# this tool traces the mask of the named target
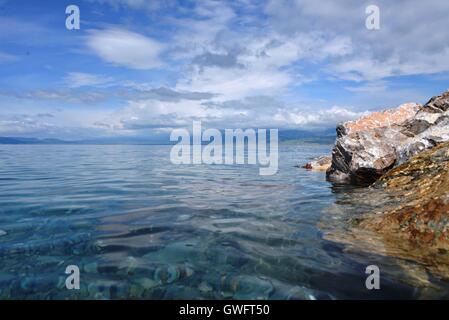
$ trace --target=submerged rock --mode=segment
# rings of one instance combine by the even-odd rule
[[[326,239],[346,244],[348,249],[359,250],[385,256],[391,256],[418,263],[434,274],[442,278],[449,279],[449,141],[440,144],[413,157],[407,162],[391,170],[383,176],[369,188],[359,188],[341,201],[342,219],[341,227],[333,227],[323,220],[321,227],[326,230]],[[404,269],[418,286],[429,286],[428,280],[407,265]],[[331,210],[335,218],[338,212]],[[336,225],[335,219],[331,225]]]
[[[164,265],[157,268],[154,273],[154,279],[157,283],[162,284],[169,284],[174,282],[180,279],[184,279],[193,276],[194,272],[193,268],[187,265]]]
[[[136,283],[146,290],[148,290],[158,286],[160,284],[158,283],[152,279],[147,278],[143,277],[136,280],[135,281]]]
[[[155,272],[154,279],[157,283],[164,284],[171,283],[179,279],[180,277],[180,273],[177,267],[175,266],[164,266],[164,267],[157,268]]]
[[[328,156],[321,156],[317,158],[316,158],[302,166],[302,168],[314,171],[326,171],[330,168],[332,161],[332,157]]]
[[[237,276],[223,276],[221,279],[221,284],[222,294],[225,299],[231,292],[233,298],[238,300],[259,299],[268,299],[274,290],[273,284],[267,279],[261,277],[245,275],[241,275]]]
[[[327,178],[332,181],[341,182],[350,182],[358,184],[369,184],[375,181],[391,169],[407,161],[413,156],[442,142],[449,140],[449,90],[441,95],[434,97],[423,106],[413,103],[404,104],[396,109],[373,113],[355,121],[350,121],[337,126],[337,139],[332,154],[332,164],[327,173]]]
[[[344,243],[350,248],[417,262],[433,273],[445,279],[449,279],[449,90],[441,95],[432,98],[423,106],[412,104],[404,105],[397,109],[373,114],[352,122],[347,122],[337,128],[337,140],[333,150],[331,167],[327,172],[327,178],[332,181],[371,184],[370,188],[358,188],[350,194],[349,198],[339,202],[349,204],[341,210],[346,223],[342,230],[334,229],[326,235],[326,239]],[[427,282],[422,276],[417,276],[418,284]]]
[[[130,275],[134,274],[135,271],[139,264],[137,259],[131,256],[129,256],[124,260],[122,261],[119,267],[120,271],[125,274]]]
[[[198,290],[203,293],[209,293],[213,291],[213,287],[208,283],[204,281],[200,283],[198,287]]]
[[[90,263],[89,263],[85,265],[84,264],[83,270],[88,273],[97,273],[98,271],[98,263],[94,262]]]

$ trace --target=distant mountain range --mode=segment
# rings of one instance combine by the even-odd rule
[[[287,141],[298,140],[306,142],[317,143],[330,144],[334,142],[336,138],[336,128],[326,128],[326,129],[314,131],[296,130],[279,130],[279,141]]]
[[[137,137],[116,137],[78,140],[66,140],[51,138],[46,138],[42,139],[38,138],[10,137],[0,137],[0,144],[8,144],[12,145],[23,144],[66,144],[81,145],[85,144],[100,145],[128,144],[133,145],[169,145],[174,143],[170,142],[168,137],[147,138]],[[336,137],[335,128],[318,131],[292,130],[279,130],[279,141],[290,141],[297,140],[315,143],[333,143]]]
[[[40,139],[32,138],[12,137],[0,137],[0,144],[63,144],[70,143],[70,142],[57,139]]]
[[[169,144],[168,142],[164,143],[164,140],[152,140],[140,138],[101,138],[95,139],[75,140],[49,139],[30,138],[14,137],[0,137],[0,144],[61,144],[84,145],[88,144],[99,145],[130,144]]]

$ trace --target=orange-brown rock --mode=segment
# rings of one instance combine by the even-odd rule
[[[320,225],[325,233],[325,239],[345,244],[346,250],[366,251],[373,254],[400,258],[397,263],[404,263],[404,275],[414,278],[417,286],[429,287],[428,272],[445,279],[449,279],[449,142],[444,142],[433,148],[414,156],[410,160],[388,172],[372,185],[366,188],[356,188],[340,193],[336,190],[337,200],[335,204],[328,209],[333,219],[324,218]],[[418,276],[416,267],[420,270]]]
[[[380,214],[364,218],[358,227],[370,229],[383,234],[393,234],[414,246],[424,246],[429,249],[444,250],[449,250],[449,143],[445,142],[414,157],[408,162],[392,170],[382,177],[373,187],[381,188],[398,200],[398,204]]]
[[[368,115],[364,116],[357,120],[353,121],[349,121],[344,124],[344,127],[346,131],[346,134],[349,134],[361,131],[372,130],[378,128],[384,127],[388,127],[395,124],[399,125],[410,119],[414,117],[420,106],[415,103],[407,103],[402,105],[395,109],[392,109],[379,112],[375,112]]]

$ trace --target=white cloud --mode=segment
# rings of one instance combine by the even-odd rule
[[[351,86],[345,87],[345,89],[351,92],[360,93],[375,93],[384,92],[387,90],[388,86],[388,82],[386,81],[374,81],[372,82],[368,82],[361,85],[355,86]]]
[[[86,86],[97,86],[106,84],[112,82],[114,78],[101,75],[92,74],[88,73],[76,72],[70,72],[64,79],[65,83],[72,88],[76,88]]]
[[[360,112],[354,111],[350,108],[334,106],[329,109],[308,111],[295,109],[290,109],[282,110],[274,115],[273,120],[283,125],[283,126],[288,125],[296,127],[306,126],[307,127],[319,127],[321,126],[325,128],[332,126],[337,123],[344,121],[356,119],[368,113],[364,112]]]
[[[115,28],[117,29],[94,30],[90,30],[87,39],[87,47],[104,60],[111,63],[133,69],[137,69],[144,70],[162,67],[163,63],[159,56],[164,49],[164,45],[150,38],[140,34],[129,31]]]
[[[254,95],[261,94],[273,94],[288,85],[292,80],[290,74],[271,69],[252,70],[244,69],[223,69],[216,67],[209,67],[203,71],[197,70],[193,72],[185,79],[178,84],[177,88],[182,90],[197,91],[202,90],[207,92],[211,92],[218,95],[213,101],[223,101],[235,99],[240,99],[252,94]]]
[[[118,9],[121,7],[129,7],[133,9],[147,9],[154,10],[160,7],[160,1],[136,0],[88,0],[91,2],[97,2],[101,4],[106,4],[110,5],[116,9]]]
[[[279,33],[289,35],[301,30],[301,32],[321,32],[327,35],[337,34],[350,40],[350,47],[342,43],[328,46],[329,52],[347,47],[347,54],[330,60],[326,70],[334,76],[341,79],[353,81],[376,80],[397,76],[430,74],[449,71],[449,30],[447,22],[447,15],[449,11],[449,2],[439,0],[417,1],[399,1],[377,0],[376,5],[380,6],[381,24],[379,31],[370,31],[365,28],[365,8],[369,3],[352,0],[345,1],[344,4],[333,0],[269,0],[265,8],[265,13],[270,17],[269,22],[270,26]]]
[[[234,64],[229,66],[222,66],[212,65],[208,62],[190,69],[183,79],[179,81],[177,87],[186,90],[200,90],[213,92],[221,95],[215,99],[222,101],[242,98],[253,95],[267,95],[279,93],[290,85],[302,83],[306,78],[293,69],[297,61],[306,60],[320,61],[330,57],[347,55],[352,50],[350,38],[337,36],[329,39],[321,33],[306,34],[302,33],[288,37],[274,33],[259,37],[255,37],[250,34],[242,34],[239,38],[242,46],[236,55]],[[219,50],[220,44],[208,46],[214,50]]]
[[[24,91],[19,93],[10,91],[0,91],[0,96],[17,98],[18,99],[22,99],[26,101],[35,101],[42,100],[60,102],[82,104],[91,104],[106,100],[110,96],[104,92],[96,91],[84,92],[81,94],[72,90],[61,90],[55,89],[53,90],[40,90]]]
[[[6,63],[15,61],[19,59],[18,57],[7,53],[3,52],[0,51],[0,63]]]
[[[357,118],[367,113],[353,110],[353,108],[335,106],[329,109],[317,110],[313,107],[305,105],[301,106],[287,105],[271,96],[255,96],[239,100],[211,103],[210,100],[204,101],[164,101],[146,100],[130,101],[127,106],[100,121],[103,127],[106,122],[110,128],[120,131],[137,131],[145,129],[182,127],[189,127],[193,120],[201,120],[205,126],[220,128],[234,128],[259,127],[308,129],[317,128],[328,128],[334,126],[336,122],[344,121]]]
[[[333,0],[271,0],[264,2],[245,0],[231,2],[206,0],[175,5],[169,1],[121,0],[90,0],[122,10],[123,16],[118,20],[110,20],[104,23],[124,23],[113,28],[87,31],[85,42],[88,50],[112,65],[146,71],[123,73],[122,79],[138,74],[136,78],[119,83],[107,75],[76,72],[68,73],[64,80],[72,90],[43,88],[22,92],[17,97],[32,100],[64,101],[89,105],[109,98],[124,104],[121,109],[101,116],[85,114],[83,121],[94,119],[99,127],[120,131],[131,131],[148,128],[190,125],[193,119],[199,119],[218,127],[274,126],[279,127],[333,126],[337,122],[359,117],[368,109],[391,107],[405,101],[422,99],[422,91],[411,87],[419,84],[419,80],[395,82],[395,76],[433,74],[445,75],[449,70],[449,30],[447,26],[448,1],[430,0],[426,2],[376,0],[381,10],[381,30],[372,32],[365,28],[365,1],[348,0],[343,3]],[[140,12],[158,21],[151,27],[160,41],[145,35],[146,25],[139,23]],[[0,35],[1,40],[12,41],[16,34],[31,33],[31,25],[24,25],[20,33],[16,23],[14,36]],[[101,87],[76,98],[77,88],[85,86]],[[302,84],[313,81],[310,91],[300,88]],[[12,25],[8,18],[0,19],[0,25]],[[12,58],[0,52],[0,61]],[[163,68],[164,72],[150,72],[156,68]]]

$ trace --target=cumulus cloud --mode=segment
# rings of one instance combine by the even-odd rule
[[[242,99],[247,96],[262,95],[278,95],[291,85],[297,85],[307,81],[308,77],[295,70],[296,62],[304,60],[321,61],[330,57],[343,56],[351,52],[351,41],[344,37],[334,37],[329,39],[324,35],[319,33],[305,34],[298,34],[294,37],[287,37],[273,33],[257,37],[250,35],[241,35],[242,47],[237,50],[239,54],[231,62],[226,65],[195,59],[196,65],[191,68],[189,73],[178,82],[177,88],[185,90],[201,90],[219,94],[216,100],[224,101],[229,100]]]
[[[47,134],[53,130],[54,126],[47,123],[35,121],[34,119],[26,118],[21,119],[0,119],[0,134],[7,136],[12,135],[34,134],[43,133]]]
[[[115,28],[116,29],[93,30],[89,30],[86,42],[89,49],[107,62],[117,65],[135,69],[144,70],[162,67],[163,63],[159,56],[164,49],[164,45],[144,35],[126,30]]]
[[[319,110],[307,105],[288,105],[273,97],[267,96],[253,96],[242,99],[221,102],[201,101],[189,101],[185,100],[177,102],[173,101],[140,100],[131,102],[124,108],[115,113],[101,124],[102,127],[106,123],[118,130],[136,130],[162,128],[189,127],[195,119],[202,121],[206,126],[220,128],[238,128],[255,127],[264,128],[268,127],[275,128],[316,129],[331,128],[336,122],[354,119],[366,113],[364,112],[356,111],[349,107],[335,106],[331,108]]]
[[[377,80],[393,76],[424,74],[430,74],[449,70],[449,30],[447,26],[447,14],[449,10],[449,1],[431,0],[426,2],[416,1],[395,1],[379,0],[374,3],[380,7],[381,21],[381,28],[377,31],[370,31],[365,28],[365,7],[369,4],[355,0],[348,0],[343,4],[337,1],[329,0],[318,1],[308,0],[269,0],[265,8],[265,12],[270,18],[270,24],[281,34],[292,34],[299,30],[318,31],[328,34],[337,34],[351,38],[352,53],[335,60],[329,65],[329,69],[334,75],[343,79],[356,81]]]
[[[381,0],[375,1],[381,11],[381,30],[371,31],[365,28],[365,8],[367,3],[356,0],[341,2],[333,0],[274,0],[260,1],[242,0],[231,2],[209,0],[189,2],[129,0],[90,0],[90,2],[111,7],[124,13],[124,19],[105,22],[108,27],[85,31],[84,42],[89,51],[106,63],[99,66],[98,74],[71,71],[62,79],[67,88],[30,90],[18,93],[0,93],[23,99],[68,102],[90,105],[108,99],[115,99],[114,108],[109,113],[89,117],[89,124],[103,130],[127,131],[184,126],[190,125],[192,120],[200,120],[217,127],[231,127],[272,126],[286,128],[334,126],[337,122],[357,118],[370,108],[390,107],[408,100],[419,100],[421,92],[409,87],[400,87],[402,76],[445,75],[449,70],[449,30],[446,25],[449,2],[436,0],[424,2],[399,0],[395,1]],[[141,24],[138,15],[142,12],[149,17],[157,17],[158,24],[152,26],[158,38],[148,37],[148,27]],[[123,73],[119,77],[130,81],[116,81],[118,71]],[[326,97],[321,85],[328,85]],[[9,37],[0,34],[0,38],[12,41]],[[112,77],[107,74],[109,70],[115,70]],[[26,24],[24,30],[31,29]]]
[[[294,127],[299,127],[303,126],[310,127],[324,127],[324,128],[332,126],[336,123],[344,121],[356,119],[368,113],[366,112],[360,112],[354,111],[350,108],[337,106],[334,106],[329,109],[320,110],[316,110],[313,112],[295,109],[288,109],[282,110],[274,115],[273,120],[279,123],[287,124]]]
[[[280,0],[257,5],[241,1],[238,14],[232,5],[224,2],[206,1],[193,5],[188,15],[171,18],[170,23],[178,28],[166,50],[171,60],[187,62],[188,66],[180,75],[174,88],[143,88],[129,95],[129,102],[114,119],[116,127],[135,129],[186,125],[196,118],[218,126],[276,125],[280,127],[311,126],[332,126],[338,122],[356,118],[364,113],[351,107],[329,106],[325,109],[317,109],[312,106],[297,106],[293,103],[284,103],[281,98],[290,87],[300,85],[323,74],[335,79],[349,80],[355,84],[344,86],[346,90],[359,95],[367,94],[371,95],[388,89],[389,83],[384,78],[393,76],[439,72],[446,69],[445,62],[439,64],[435,61],[446,61],[446,43],[435,43],[436,52],[429,54],[425,49],[411,50],[410,43],[401,38],[410,10],[401,10],[401,4],[388,4],[389,10],[384,16],[381,32],[373,33],[365,28],[365,4],[352,0],[346,5],[327,0],[321,3],[314,1]],[[254,10],[263,9],[269,20],[264,25],[259,16],[245,15],[247,8]],[[298,66],[312,64],[314,69],[314,75],[306,75]],[[395,10],[399,15],[394,22],[386,23],[386,17],[393,19]],[[386,3],[380,0],[381,10]],[[392,34],[402,39],[396,41]],[[397,42],[404,44],[397,49]],[[265,29],[260,33],[262,24]],[[413,12],[412,17],[420,13]]]

